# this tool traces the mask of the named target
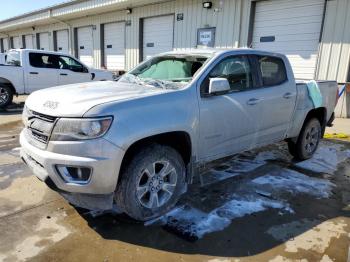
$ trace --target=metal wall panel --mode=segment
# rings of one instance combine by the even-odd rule
[[[349,81],[348,77],[350,58],[350,1],[348,0],[336,0],[332,1],[327,1],[327,6],[324,24],[323,35],[320,47],[317,78],[325,80],[336,80],[339,82],[344,82]]]
[[[87,16],[82,18],[74,18],[74,16],[64,21],[71,26],[71,29],[79,27],[89,26],[93,25],[93,66],[99,68],[101,65],[101,57],[100,24],[104,24],[114,22],[126,21],[125,32],[125,69],[127,70],[135,66],[139,63],[139,34],[140,30],[139,25],[141,18],[153,17],[157,16],[175,14],[174,29],[174,49],[181,50],[195,48],[197,43],[197,32],[198,28],[211,27],[216,27],[216,32],[215,47],[222,48],[229,48],[241,46],[246,46],[249,26],[250,1],[246,0],[213,0],[213,9],[205,9],[202,5],[202,0],[181,0],[157,1],[162,3],[149,4],[150,1],[145,1],[137,0],[134,4],[144,2],[148,4],[133,8],[131,14],[126,14],[125,10],[94,14],[93,12]],[[67,29],[67,25],[51,20],[45,25],[38,25],[34,28],[28,27],[18,30],[10,32],[10,36],[17,35],[34,34],[44,32],[52,32],[58,30]],[[103,1],[88,1],[85,4],[81,3],[81,10],[90,9],[91,5],[95,4],[100,8]],[[67,6],[56,11],[54,9],[52,15],[66,15],[71,14],[70,7]],[[176,14],[183,14],[183,20],[177,21]],[[7,23],[13,24],[24,21],[20,20]],[[53,41],[51,36],[50,41],[50,46],[54,46]],[[40,15],[36,15],[35,19],[39,19]]]

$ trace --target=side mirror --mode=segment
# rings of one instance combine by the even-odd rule
[[[212,95],[214,94],[226,92],[230,90],[230,86],[228,80],[225,78],[212,78],[210,79],[209,88],[209,94]]]

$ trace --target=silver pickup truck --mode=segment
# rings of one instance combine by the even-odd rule
[[[140,64],[117,81],[95,82],[56,87],[35,92],[28,97],[23,114],[24,128],[20,137],[22,158],[40,180],[44,181],[51,188],[59,192],[72,204],[93,210],[110,210],[114,205],[134,219],[145,221],[162,215],[173,207],[194,177],[209,162],[243,151],[284,140],[288,143],[289,151],[296,159],[303,160],[312,157],[326,128],[333,120],[333,113],[338,97],[337,82],[318,81],[323,103],[316,108],[310,97],[306,82],[296,82],[289,61],[284,55],[248,49],[229,50],[199,50],[184,52],[169,52],[154,57]]]

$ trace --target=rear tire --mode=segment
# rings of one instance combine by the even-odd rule
[[[11,88],[7,86],[0,86],[0,108],[4,108],[10,104],[12,103],[14,93],[12,89],[13,88]]]
[[[180,196],[183,192],[185,187],[185,165],[181,156],[176,150],[168,146],[164,146],[155,144],[141,149],[131,160],[124,169],[121,174],[121,180],[120,180],[115,193],[115,199],[117,206],[123,210],[127,215],[136,220],[145,221],[158,217],[164,214],[174,207]]]
[[[296,144],[295,145],[295,157],[299,160],[305,160],[311,158],[317,149],[320,140],[322,135],[322,132],[321,125],[318,119],[314,118],[310,118],[304,125],[300,133]]]

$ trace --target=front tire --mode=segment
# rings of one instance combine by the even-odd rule
[[[296,144],[295,145],[295,157],[299,160],[305,160],[311,158],[317,149],[318,146],[322,135],[322,132],[321,125],[318,119],[314,118],[310,118],[304,125],[300,133]]]
[[[7,106],[12,103],[13,97],[13,91],[10,87],[6,86],[0,86],[0,108],[5,108]]]
[[[145,221],[158,217],[164,214],[174,207],[185,187],[185,165],[181,156],[176,150],[168,146],[162,146],[157,144],[143,148],[134,156],[121,174],[121,179],[117,187],[115,194],[115,200],[117,204],[127,215],[136,220]]]

